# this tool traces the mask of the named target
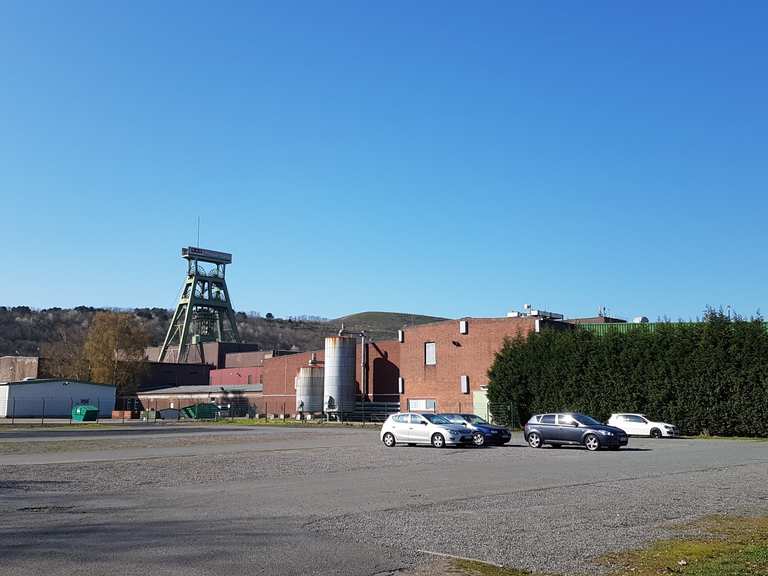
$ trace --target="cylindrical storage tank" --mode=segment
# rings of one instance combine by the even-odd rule
[[[324,379],[323,407],[325,412],[352,412],[355,407],[356,344],[356,338],[339,336],[325,338]]]
[[[296,378],[296,412],[323,412],[324,390],[324,369],[321,367],[308,366],[306,367],[301,367]]]

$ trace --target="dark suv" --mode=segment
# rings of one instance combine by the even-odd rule
[[[556,448],[562,445],[584,445],[589,451],[595,451],[601,448],[616,450],[628,444],[628,436],[622,429],[605,425],[590,417],[579,413],[552,413],[535,415],[525,424],[524,435],[529,445],[534,448],[539,448],[544,444],[549,444]]]

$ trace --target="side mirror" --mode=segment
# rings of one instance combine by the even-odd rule
[[[422,426],[423,425],[427,425],[429,423],[426,421],[421,421]]]

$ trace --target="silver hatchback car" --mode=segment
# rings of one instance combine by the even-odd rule
[[[453,424],[443,416],[435,414],[397,413],[389,416],[383,425],[380,434],[381,441],[390,448],[401,442],[409,445],[426,444],[438,448],[450,445],[472,444],[472,431],[465,426]]]

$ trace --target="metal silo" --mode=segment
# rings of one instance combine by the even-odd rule
[[[341,336],[325,337],[324,380],[323,407],[325,412],[350,412],[354,410],[355,404],[356,347],[356,338]]]
[[[323,367],[307,366],[300,368],[299,373],[296,379],[296,410],[299,412],[307,412],[311,413],[323,411],[324,389],[324,371]]]

